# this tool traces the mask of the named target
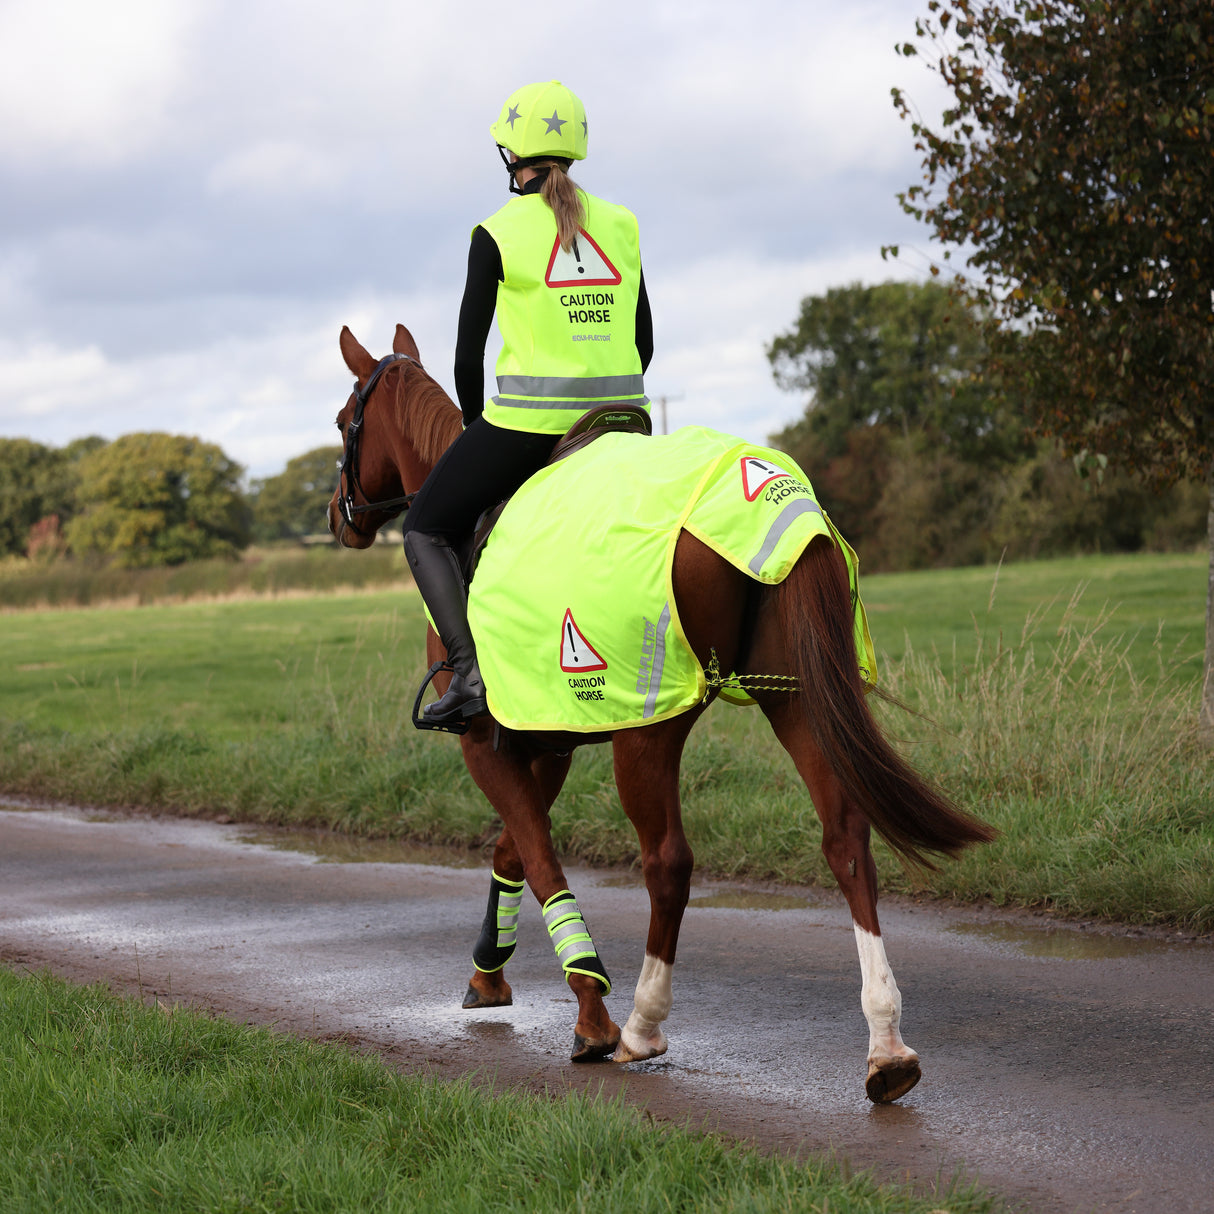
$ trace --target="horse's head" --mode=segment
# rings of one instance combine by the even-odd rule
[[[377,361],[344,326],[339,343],[345,361],[356,380],[354,390],[335,420],[343,438],[343,456],[338,487],[328,507],[329,528],[342,546],[364,550],[372,544],[380,527],[401,513],[446,447],[460,431],[460,414],[443,391],[423,370],[415,341],[404,325],[397,325],[392,355]]]

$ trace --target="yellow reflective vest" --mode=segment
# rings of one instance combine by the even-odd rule
[[[500,427],[539,433],[564,433],[587,410],[601,404],[625,403],[648,407],[634,332],[640,277],[639,239],[636,218],[626,209],[580,192],[586,214],[585,225],[569,251],[561,250],[554,214],[539,193],[514,198],[481,225],[494,239],[501,255],[503,279],[498,285],[496,316],[503,343],[496,367],[497,391],[485,404],[485,419]]]

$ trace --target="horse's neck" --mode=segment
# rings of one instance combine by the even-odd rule
[[[397,467],[407,491],[415,492],[429,475],[442,453],[455,441],[462,429],[461,413],[441,388],[419,367],[410,374],[402,374],[398,388],[396,406],[398,425],[395,429],[399,440],[394,446]]]

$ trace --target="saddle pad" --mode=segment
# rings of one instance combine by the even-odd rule
[[[840,546],[849,565],[861,675],[870,686],[876,682],[875,656],[857,589],[857,559],[818,505],[807,477],[788,456],[710,429],[687,426],[666,437],[613,432],[530,478],[506,506],[482,553],[470,592],[469,615],[491,712],[503,726],[523,730],[604,731],[653,723],[688,710],[705,697],[705,673],[686,642],[671,588],[673,554],[680,531],[686,530],[761,583],[781,583],[813,537],[826,534]]]

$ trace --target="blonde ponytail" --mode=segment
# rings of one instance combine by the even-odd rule
[[[567,174],[566,166],[554,159],[546,159],[538,162],[536,167],[548,167],[549,171],[541,189],[542,196],[554,213],[561,247],[567,253],[586,219],[584,206],[576,184]]]

